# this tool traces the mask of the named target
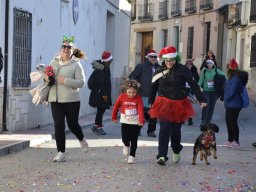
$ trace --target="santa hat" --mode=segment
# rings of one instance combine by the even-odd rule
[[[157,56],[157,54],[155,50],[150,50],[146,53],[148,54],[144,57],[148,58],[150,56]]]
[[[206,64],[210,64],[214,65],[214,61],[210,59],[208,59],[207,61],[206,59]]]
[[[102,54],[101,58],[103,59],[100,59],[104,62],[107,62],[113,59],[113,57],[111,53],[107,51],[104,51]]]
[[[238,69],[238,64],[234,58],[232,59],[231,60],[229,64],[229,69],[234,70]]]
[[[178,54],[177,53],[176,48],[172,46],[168,46],[166,47],[165,47],[161,50],[159,54],[159,58],[166,59],[176,58]]]

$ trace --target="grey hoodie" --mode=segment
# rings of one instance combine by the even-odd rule
[[[64,84],[59,84],[56,82],[51,88],[49,93],[48,102],[55,102],[64,103],[75,102],[80,101],[79,88],[82,88],[85,84],[85,77],[83,69],[80,62],[77,58],[73,57],[68,63],[64,64],[62,62],[59,55],[50,62],[50,65],[53,67],[56,80],[58,76],[64,76],[65,79]]]

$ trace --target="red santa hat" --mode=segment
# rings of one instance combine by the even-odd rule
[[[107,51],[104,51],[102,54],[101,58],[103,59],[100,59],[104,62],[107,62],[113,59],[113,57],[111,53]]]
[[[157,56],[157,54],[155,50],[150,50],[146,53],[148,54],[144,57],[148,58],[150,56]]]
[[[232,59],[231,60],[228,67],[229,69],[234,70],[238,69],[238,64],[234,58]]]
[[[176,58],[178,54],[177,53],[176,48],[172,46],[168,46],[166,47],[165,47],[161,50],[159,54],[159,58],[166,59]]]

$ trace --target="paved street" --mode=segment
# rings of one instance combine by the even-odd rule
[[[83,130],[87,138],[91,148],[89,154],[84,154],[79,147],[79,144],[72,134],[67,135],[67,162],[61,163],[54,163],[50,160],[56,155],[55,140],[43,144],[36,147],[27,149],[17,153],[1,157],[0,162],[0,191],[5,192],[30,192],[34,191],[39,192],[53,192],[57,191],[82,192],[153,192],[227,192],[248,192],[256,191],[256,148],[252,147],[251,142],[256,142],[255,115],[255,104],[253,104],[247,109],[242,110],[239,117],[241,147],[238,149],[229,149],[221,145],[227,140],[227,133],[224,121],[224,114],[223,103],[219,102],[216,107],[213,122],[218,124],[220,128],[220,132],[216,134],[217,140],[217,150],[218,159],[209,158],[210,165],[205,165],[204,162],[197,161],[197,165],[191,165],[193,144],[196,138],[199,134],[200,114],[200,109],[195,105],[198,115],[194,120],[194,126],[184,125],[182,129],[182,142],[184,146],[181,154],[182,158],[180,163],[174,164],[170,159],[166,166],[160,166],[156,164],[157,144],[157,139],[146,137],[146,127],[143,128],[142,135],[139,139],[139,145],[136,156],[136,164],[128,164],[124,162],[124,158],[122,154],[122,145],[120,133],[120,124],[115,124],[109,121],[105,123],[105,128],[108,133],[106,136],[97,136],[91,132],[88,128]],[[173,154],[170,149],[169,158]]]

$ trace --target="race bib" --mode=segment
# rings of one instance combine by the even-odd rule
[[[138,114],[137,111],[137,109],[135,108],[133,109],[125,109],[125,116],[133,116]]]
[[[207,81],[207,87],[210,88],[214,88],[214,81]]]

